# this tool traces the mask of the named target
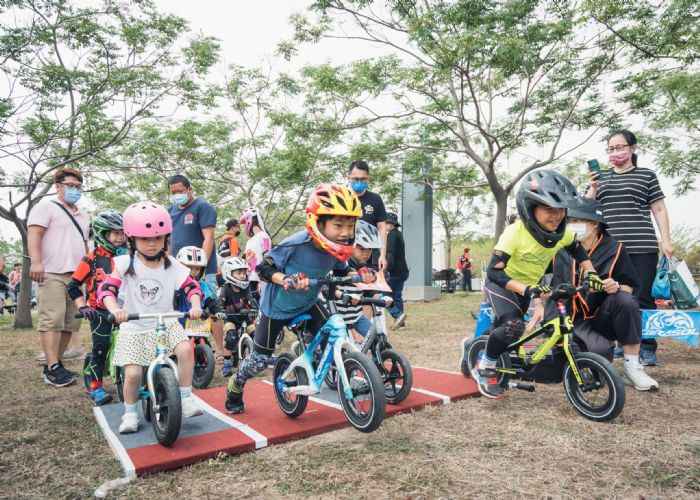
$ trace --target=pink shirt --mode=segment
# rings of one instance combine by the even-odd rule
[[[57,199],[43,199],[30,211],[27,222],[28,226],[40,226],[46,228],[43,237],[41,247],[41,254],[45,272],[54,273],[73,273],[81,259],[86,252],[85,242],[69,217],[56,203],[62,202]],[[66,203],[61,204],[68,209],[81,227],[85,238],[89,233],[89,222],[87,216],[77,207],[73,210]]]

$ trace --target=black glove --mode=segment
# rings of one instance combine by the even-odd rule
[[[285,290],[294,289],[299,282],[307,278],[307,276],[303,273],[295,273],[290,276],[287,276],[283,281],[283,285]]]
[[[544,294],[551,292],[551,288],[547,285],[541,284],[533,287],[529,286],[525,289],[525,296],[532,298],[537,298]]]
[[[94,308],[87,306],[85,306],[78,309],[83,318],[90,320],[96,320],[100,317],[100,313]]]
[[[583,277],[582,284],[584,286],[588,286],[591,290],[598,291],[603,291],[604,289],[603,281],[601,279],[595,272],[586,272]]]

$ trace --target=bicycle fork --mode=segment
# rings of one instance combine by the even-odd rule
[[[166,335],[165,329],[164,329],[158,333],[158,338],[156,350],[156,357],[152,363],[148,367],[146,378],[154,411],[159,411],[159,407],[155,389],[155,376],[163,365],[169,366],[173,371],[176,381],[179,387],[179,377],[177,365],[174,361],[167,356],[168,349],[165,335]]]

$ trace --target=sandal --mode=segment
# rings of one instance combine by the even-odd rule
[[[215,361],[217,365],[221,365],[223,364],[224,358],[223,354],[216,354],[215,359]]]

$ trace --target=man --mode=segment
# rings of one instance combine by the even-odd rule
[[[10,290],[9,282],[9,278],[4,274],[5,268],[5,260],[4,256],[0,254],[0,314],[4,314],[4,300],[7,294]]]
[[[458,258],[456,266],[458,270],[462,272],[461,289],[462,291],[466,291],[467,285],[471,293],[472,291],[472,286],[471,282],[472,276],[472,261],[471,257],[469,253],[471,247],[465,246],[463,250],[463,254]]]
[[[394,301],[394,305],[386,309],[394,319],[393,330],[405,327],[405,321],[407,316],[404,310],[403,299],[402,295],[404,284],[409,275],[409,270],[405,258],[405,245],[403,237],[401,233],[398,229],[401,225],[398,221],[398,215],[389,211],[385,222],[388,229],[386,251],[387,266],[386,268],[389,273],[389,278],[388,283],[392,290],[391,295]]]
[[[176,175],[167,180],[172,204],[168,210],[173,223],[169,253],[174,256],[185,246],[195,246],[202,249],[207,256],[207,266],[205,272],[205,281],[214,295],[217,289],[216,275],[217,269],[217,256],[214,250],[215,240],[215,229],[217,218],[217,213],[210,203],[194,196],[190,181],[183,175]],[[212,326],[212,332],[214,336],[217,354],[217,359],[223,359],[223,326],[221,321],[213,321]]]
[[[21,281],[22,267],[21,263],[15,263],[13,271],[10,272],[9,277],[9,282],[10,290],[17,296],[19,292]]]
[[[367,190],[370,179],[369,170],[369,166],[365,161],[357,160],[351,163],[349,167],[348,182],[351,188],[357,195],[361,203],[363,214],[361,219],[376,227],[380,234],[383,244],[383,248],[378,252],[373,253],[372,262],[377,264],[378,268],[383,271],[387,266],[387,260],[386,256],[387,248],[387,228],[386,221],[387,215],[384,203],[380,195],[371,191]]]
[[[82,321],[73,317],[77,310],[66,289],[72,273],[87,250],[87,237],[90,225],[86,214],[76,205],[82,194],[83,176],[74,168],[64,168],[57,171],[53,178],[57,196],[54,200],[44,199],[31,209],[27,219],[29,256],[31,261],[30,278],[37,283],[38,321],[37,329],[40,335],[45,361],[43,372],[45,382],[61,388],[74,382],[76,374],[65,369],[61,361],[67,354],[66,349],[73,335],[79,343],[78,333]],[[75,357],[81,356],[78,351]]]
[[[235,219],[231,219],[227,221],[226,226],[227,232],[222,235],[218,243],[217,252],[219,256],[234,257],[240,255],[240,249],[238,237],[240,234],[240,227],[239,222]]]

